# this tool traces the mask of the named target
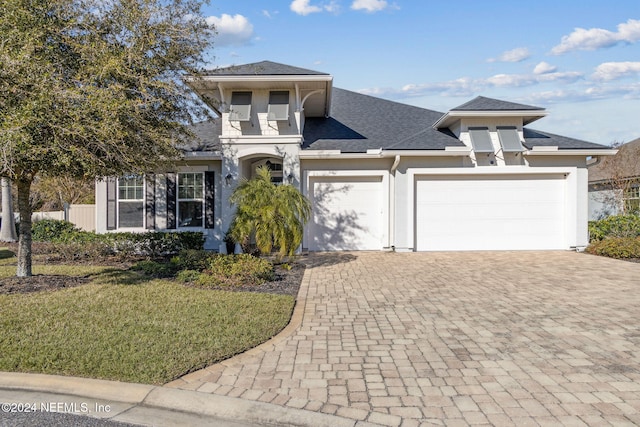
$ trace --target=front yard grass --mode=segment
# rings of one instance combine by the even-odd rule
[[[105,267],[87,266],[35,265],[34,274],[91,275],[93,283],[67,289],[26,294],[0,295],[0,370],[66,375],[152,384],[164,384],[181,376],[254,347],[278,333],[289,321],[295,302],[293,296],[258,293],[205,290],[185,286],[170,280],[151,280],[134,272]],[[0,278],[15,275],[15,264],[3,258],[0,263]]]

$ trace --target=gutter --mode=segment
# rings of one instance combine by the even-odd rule
[[[458,156],[465,157],[471,155],[471,149],[467,147],[448,147],[443,150],[385,150],[377,149],[369,150],[365,153],[343,153],[339,150],[311,150],[301,151],[299,155],[300,159],[323,159],[332,158],[355,159],[390,158],[398,156],[407,157],[445,157]]]

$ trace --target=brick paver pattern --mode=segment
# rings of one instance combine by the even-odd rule
[[[170,386],[266,402],[338,415],[359,421],[391,426],[456,425],[579,426],[640,425],[640,264],[569,252],[361,253],[311,254],[299,298],[305,305],[301,324],[293,334],[258,354],[243,355],[186,376]]]

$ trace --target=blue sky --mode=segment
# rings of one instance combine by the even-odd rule
[[[203,11],[217,29],[211,68],[269,60],[333,74],[335,86],[439,111],[446,111],[479,95],[546,107],[550,115],[530,127],[607,145],[616,142],[627,142],[640,136],[640,0],[593,1],[539,0],[532,2],[501,1],[363,0],[213,0]]]

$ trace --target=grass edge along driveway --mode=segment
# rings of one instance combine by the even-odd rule
[[[26,294],[0,295],[0,371],[27,372],[75,376],[161,385],[188,373],[225,359],[256,346],[274,336],[288,324],[296,301],[291,296],[255,293],[217,291],[192,288],[167,280],[133,281],[124,276],[134,273],[110,274],[107,280],[92,266],[90,273],[97,275],[93,283],[69,289]],[[83,267],[68,267],[77,275],[83,275]]]

